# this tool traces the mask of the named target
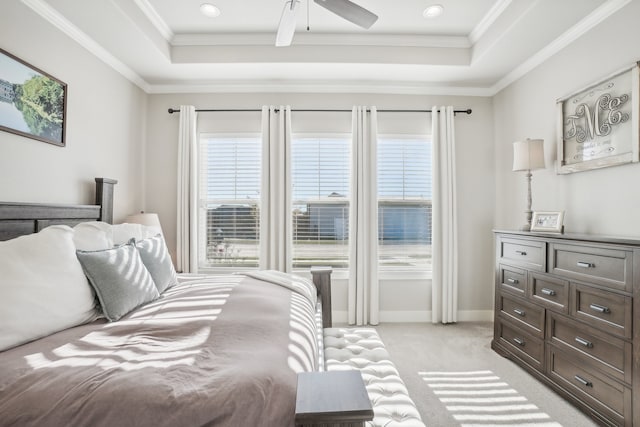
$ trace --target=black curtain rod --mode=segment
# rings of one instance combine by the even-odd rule
[[[261,109],[196,109],[195,112],[261,112]],[[352,112],[352,110],[340,109],[292,109],[292,112]],[[384,109],[379,109],[378,112],[407,113],[415,112],[422,113],[431,113],[431,110],[419,110],[397,109],[392,109],[388,110]],[[473,113],[471,108],[463,110],[454,110],[454,113],[463,113],[469,115]],[[169,108],[167,113],[171,114],[180,112],[180,109]],[[276,111],[280,111],[277,108]]]

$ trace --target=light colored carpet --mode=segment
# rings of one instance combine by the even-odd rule
[[[490,347],[493,331],[492,323],[462,323],[451,325],[413,324],[390,323],[377,326],[377,330],[400,374],[427,427],[509,425],[539,427],[545,426],[584,427],[597,426],[593,421],[545,385],[541,383],[511,361],[498,355]],[[478,401],[473,404],[460,399],[497,396],[514,397],[518,399],[492,402],[486,401],[479,406],[486,405],[484,410],[477,408]],[[500,390],[497,395],[483,395],[479,393],[463,393],[473,390],[489,393],[490,389]]]

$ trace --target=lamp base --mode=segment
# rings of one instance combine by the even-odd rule
[[[528,208],[525,212],[525,214],[527,222],[526,224],[522,226],[521,231],[527,231],[527,232],[531,231],[531,227],[532,221],[533,212],[531,209],[531,204],[530,189],[529,191]]]

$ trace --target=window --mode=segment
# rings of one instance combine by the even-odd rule
[[[379,238],[379,260],[381,269],[424,270],[431,270],[431,206],[432,196],[431,173],[431,143],[427,137],[403,137],[378,136],[378,204]]]
[[[238,267],[257,268],[259,263],[259,223],[261,140],[259,136],[234,136],[208,135],[202,134],[200,138],[199,163],[199,269],[215,267]]]
[[[350,135],[321,137],[311,136],[294,136],[291,153],[292,202],[293,268],[307,268],[314,265],[322,265],[343,268],[348,267],[349,250],[348,246],[350,143]]]

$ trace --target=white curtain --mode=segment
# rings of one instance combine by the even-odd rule
[[[197,167],[197,134],[196,130],[197,116],[194,106],[182,105],[180,109],[180,116],[178,142],[178,172],[177,195],[177,271],[186,273],[197,272]]]
[[[291,111],[290,106],[263,106],[262,111],[262,158],[261,181],[260,232],[260,269],[272,269],[287,272],[291,272],[291,242],[292,236],[291,213],[291,173],[290,169],[291,151]]]
[[[350,244],[348,302],[348,324],[362,325],[366,324],[377,325],[379,321],[378,247],[377,171],[377,112],[375,107],[354,107],[352,112],[351,189],[351,198],[349,222],[349,238]]]
[[[432,227],[432,260],[433,266],[432,289],[432,323],[453,323],[457,321],[458,301],[458,258],[457,225],[455,149],[454,118],[453,106],[443,107],[432,107],[433,180]]]

